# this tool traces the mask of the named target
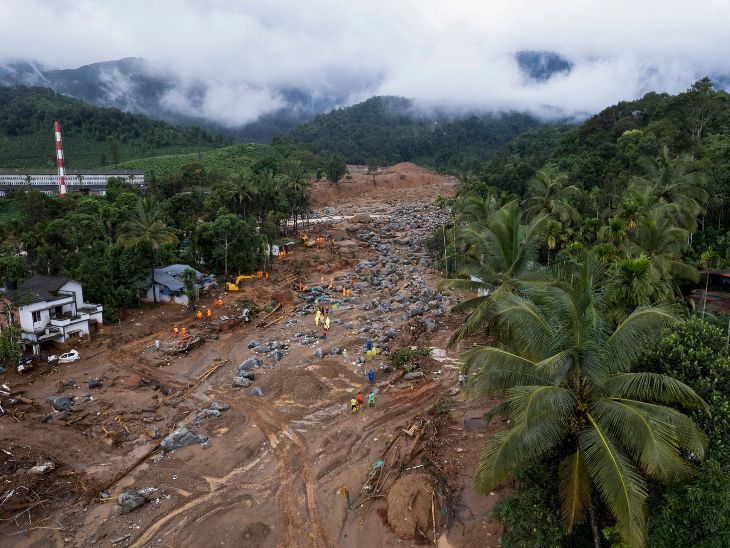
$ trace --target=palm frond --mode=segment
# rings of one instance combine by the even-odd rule
[[[646,484],[638,469],[632,465],[608,433],[601,428],[589,412],[586,416],[591,427],[583,429],[579,434],[579,447],[585,459],[585,465],[602,498],[617,520],[617,525],[624,542],[631,546],[643,546],[645,541],[645,502],[647,495]]]
[[[646,306],[637,308],[623,321],[619,325],[606,341],[604,352],[609,370],[616,373],[628,371],[631,365],[641,352],[654,341],[663,328],[674,323],[678,320],[679,308],[673,305],[663,305],[659,306]]]
[[[481,493],[487,493],[506,478],[511,472],[527,463],[533,462],[548,452],[562,440],[566,433],[566,422],[559,418],[547,418],[531,427],[518,426],[494,435],[486,443],[481,455],[474,481],[474,488]]]
[[[600,389],[606,396],[610,397],[634,399],[639,401],[656,402],[667,404],[677,404],[690,409],[703,409],[709,412],[709,407],[699,395],[687,385],[672,377],[662,374],[646,372],[624,373],[613,375],[604,382]]]
[[[559,495],[561,506],[561,519],[565,528],[568,533],[572,532],[575,526],[583,522],[585,518],[587,508],[590,503],[591,482],[581,453],[578,449],[576,452],[564,458],[560,463],[558,472],[559,482]]]
[[[701,432],[694,421],[679,411],[663,405],[624,398],[609,398],[613,401],[619,402],[625,405],[633,407],[651,416],[656,419],[671,425],[674,429],[677,435],[679,446],[690,454],[694,460],[704,458],[705,450],[708,444],[708,440],[704,433]]]
[[[680,455],[679,437],[673,425],[658,418],[636,407],[614,400],[603,400],[599,399],[591,405],[590,410],[599,424],[625,447],[633,458],[650,477],[667,482],[689,474],[690,470],[687,463]]]
[[[506,396],[510,404],[510,414],[516,424],[524,424],[528,427],[534,426],[538,422],[544,419],[546,415],[566,418],[574,409],[577,401],[574,394],[569,390],[560,386],[544,385],[540,386],[517,386],[506,390]]]
[[[477,392],[489,394],[502,391],[515,386],[526,385],[536,385],[549,384],[546,376],[538,370],[533,362],[520,356],[495,347],[482,347],[478,346],[462,354],[461,358],[466,370],[470,372],[470,383]]]

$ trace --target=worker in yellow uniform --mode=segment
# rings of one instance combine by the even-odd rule
[[[322,309],[318,308],[315,314],[315,323],[316,327],[318,327],[322,314],[321,310]]]
[[[358,410],[358,403],[356,399],[354,398],[352,398],[350,402],[351,407],[351,411],[352,413],[356,413]]]

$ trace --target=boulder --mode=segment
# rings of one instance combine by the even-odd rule
[[[424,378],[425,374],[421,371],[411,371],[413,372],[406,373],[404,376],[404,380],[408,381],[413,380]]]
[[[232,382],[232,386],[238,388],[245,388],[253,384],[253,380],[249,378],[243,377],[234,377]]]
[[[213,402],[209,407],[210,410],[223,411],[230,409],[230,405],[223,403],[217,402]]]
[[[323,351],[321,347],[318,347],[314,352],[314,356],[319,359],[321,359],[323,356]]]
[[[55,396],[48,398],[48,400],[56,411],[68,411],[71,407],[73,402],[70,396],[63,395],[61,396]]]
[[[252,349],[261,345],[261,342],[257,340],[253,340],[248,343],[248,348],[251,349]]]
[[[257,358],[255,356],[251,356],[242,362],[238,367],[239,372],[242,371],[261,367],[261,361]]]
[[[121,508],[121,512],[124,514],[128,514],[144,504],[146,501],[145,497],[137,492],[126,490],[118,497],[118,503]]]
[[[264,393],[261,387],[256,386],[258,387],[254,387],[251,392],[250,391],[251,396],[256,396],[263,397]]]
[[[102,382],[99,378],[91,378],[87,380],[87,384],[89,388],[90,389],[97,388],[101,387],[103,383]]]
[[[167,452],[177,449],[196,444],[202,444],[207,443],[209,438],[204,435],[191,432],[185,426],[181,426],[173,431],[171,434],[164,438],[160,445],[163,450]]]

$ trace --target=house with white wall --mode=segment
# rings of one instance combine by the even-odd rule
[[[103,307],[97,304],[85,303],[83,297],[83,289],[80,283],[69,278],[34,275],[14,289],[6,291],[6,295],[16,308],[15,318],[20,325],[21,344],[32,346],[36,354],[39,350],[39,344],[45,342],[68,343],[81,337],[90,335],[91,329],[103,323]]]
[[[195,286],[196,294],[200,291],[203,274],[187,265],[181,264],[174,264],[154,269],[154,279],[147,278],[148,287],[143,300],[149,302],[173,302],[177,304],[187,305],[189,301],[188,295],[186,294],[182,274],[189,269],[194,271],[196,281]]]

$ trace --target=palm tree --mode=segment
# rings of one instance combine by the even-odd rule
[[[527,279],[532,275],[539,250],[543,240],[543,233],[548,217],[541,214],[533,219],[526,225],[522,224],[522,218],[518,202],[515,200],[499,208],[491,219],[485,219],[482,223],[474,222],[462,227],[455,228],[454,233],[457,243],[459,264],[457,272],[458,278],[444,280],[440,287],[470,290],[476,292],[477,296],[464,301],[454,307],[451,312],[470,311],[462,327],[457,332],[454,338],[462,338],[474,333],[489,322],[491,305],[495,296],[504,291],[511,291],[520,280]]]
[[[531,196],[524,201],[528,214],[535,215],[542,212],[551,216],[564,223],[571,222],[577,224],[580,220],[580,216],[576,209],[567,201],[569,197],[581,193],[577,186],[567,184],[567,175],[558,171],[557,167],[553,164],[548,164],[536,172],[535,176],[530,182],[530,190]]]
[[[135,207],[130,213],[126,221],[121,228],[121,233],[118,238],[118,243],[125,248],[136,249],[143,247],[148,250],[151,261],[151,281],[153,289],[153,302],[157,303],[154,287],[154,279],[155,257],[156,252],[160,247],[170,244],[177,244],[178,240],[173,230],[165,225],[160,218],[161,210],[158,203],[151,197],[140,197],[137,202]]]
[[[563,526],[569,532],[589,514],[596,546],[601,547],[594,504],[600,499],[615,517],[623,541],[630,546],[643,546],[646,536],[645,520],[648,478],[664,482],[687,475],[692,469],[684,454],[697,461],[703,457],[707,439],[688,417],[669,406],[678,405],[686,409],[707,408],[701,398],[685,384],[662,374],[630,371],[639,353],[657,337],[661,329],[677,320],[674,308],[667,306],[646,306],[637,308],[615,328],[606,318],[604,269],[588,254],[577,272],[554,281],[524,284],[523,295],[506,292],[493,304],[496,318],[511,325],[510,338],[499,346],[478,346],[462,355],[474,391],[481,394],[502,393],[506,399],[489,412],[510,417],[511,428],[495,435],[485,443],[474,482],[477,491],[489,492],[513,472],[547,457],[559,457],[559,496]]]
[[[628,234],[623,221],[618,217],[614,216],[609,220],[608,224],[600,228],[598,232],[599,239],[614,246],[617,251],[622,252],[625,250],[628,242]]]
[[[229,179],[232,186],[233,196],[237,202],[238,206],[242,211],[242,215],[245,220],[246,217],[247,209],[247,205],[251,203],[255,195],[255,188],[254,188],[252,175],[250,171],[245,169],[240,169],[232,174]]]
[[[635,177],[627,190],[627,195],[635,197],[645,205],[646,209],[657,207],[664,209],[675,218],[677,225],[687,230],[692,231],[696,229],[696,218],[701,213],[708,198],[707,193],[704,189],[706,178],[702,172],[688,172],[691,162],[691,158],[685,155],[673,160],[670,157],[668,148],[665,144],[656,158],[641,157],[638,161],[645,171],[644,177]]]
[[[672,293],[671,280],[663,279],[655,269],[651,259],[642,254],[635,258],[623,258],[612,263],[609,268],[609,278],[606,284],[606,300],[610,305],[606,316],[616,321],[620,321],[624,319],[637,307],[664,302]]]
[[[699,273],[695,267],[684,263],[681,259],[682,255],[688,248],[688,231],[674,224],[673,219],[666,215],[662,209],[654,209],[641,219],[629,248],[635,253],[644,254],[651,259],[655,276],[671,284],[674,292],[678,297],[681,293],[675,280],[688,280],[696,283],[699,279]]]

